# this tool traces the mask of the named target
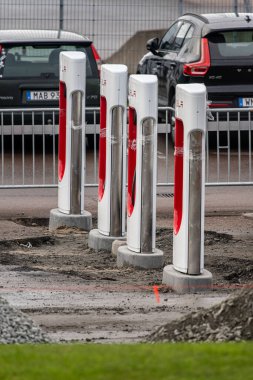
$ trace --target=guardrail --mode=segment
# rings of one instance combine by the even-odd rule
[[[218,109],[207,109],[207,116],[208,119],[206,141],[206,182],[208,186],[217,185],[246,185],[253,184],[252,171],[252,153],[253,113],[253,108],[222,108]],[[216,170],[210,168],[215,165]]]
[[[0,109],[0,188],[44,188],[57,187],[58,133],[58,120],[59,112],[58,108],[36,109],[18,109]],[[253,185],[252,170],[253,108],[241,109],[207,109],[208,123],[206,141],[206,186]],[[174,158],[174,149],[170,137],[171,127],[169,123],[170,114],[174,110],[169,107],[159,107],[158,140],[158,177],[157,182],[158,186],[173,186]],[[99,108],[87,108],[87,112],[91,113],[93,122],[86,125],[87,160],[86,171],[86,187],[97,187],[98,154],[98,141],[99,127],[98,120]]]

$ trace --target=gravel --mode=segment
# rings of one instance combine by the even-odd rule
[[[159,328],[148,337],[147,341],[156,342],[180,342],[184,341],[191,342],[199,342],[203,341],[210,342],[238,341],[245,340],[253,340],[253,288],[238,291],[220,304],[213,307],[207,310],[193,313],[177,321],[171,322]]]
[[[39,327],[35,325],[33,321],[21,312],[9,306],[9,305],[4,299],[0,298],[0,344],[11,344],[15,343],[19,344],[28,343],[46,343],[51,341],[46,335]]]

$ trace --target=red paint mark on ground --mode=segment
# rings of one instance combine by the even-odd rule
[[[157,303],[161,303],[160,302],[159,287],[155,285],[154,287],[153,285],[153,289],[156,299]]]

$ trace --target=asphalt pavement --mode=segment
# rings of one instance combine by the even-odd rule
[[[49,218],[50,209],[57,208],[57,189],[0,189],[0,219],[8,219],[18,217],[43,218]],[[216,187],[206,187],[205,198],[205,207],[206,213],[212,213],[217,215],[226,213],[235,214],[253,212],[253,186],[218,186]],[[173,194],[173,188],[169,187],[159,187],[157,199],[157,218],[166,216],[171,217],[173,213],[173,197],[170,196]],[[85,209],[96,216],[97,212],[97,188],[87,188],[85,192]]]

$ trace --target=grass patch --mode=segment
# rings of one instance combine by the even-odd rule
[[[115,345],[76,344],[62,345],[0,345],[0,380],[70,380],[74,379],[101,380],[182,380],[187,379],[202,380],[245,380],[252,379],[253,367],[252,362],[253,343],[180,344],[149,344]]]

